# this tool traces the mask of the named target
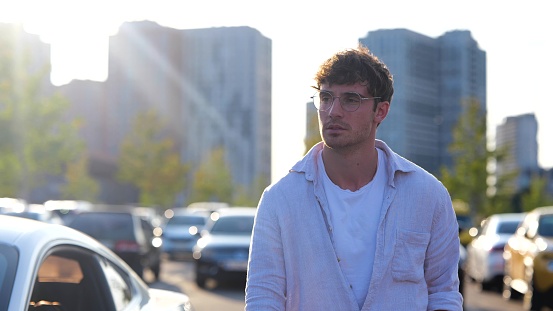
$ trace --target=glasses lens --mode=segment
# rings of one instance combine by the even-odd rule
[[[346,92],[340,97],[340,101],[342,106],[344,110],[351,112],[356,111],[360,105],[361,101],[361,97],[359,94],[351,92]]]
[[[321,111],[325,111],[329,109],[332,104],[333,100],[333,96],[330,93],[322,91],[317,93],[313,96],[313,98],[314,104],[317,109]]]

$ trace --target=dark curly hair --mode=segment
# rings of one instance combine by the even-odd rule
[[[356,49],[348,49],[338,52],[321,64],[314,78],[317,85],[312,88],[320,90],[321,85],[326,84],[331,85],[335,84],[344,85],[349,85],[359,83],[366,84],[369,96],[380,97],[379,101],[375,101],[375,109],[377,103],[383,101],[391,102],[394,90],[393,87],[393,78],[386,65],[364,46],[360,43]]]

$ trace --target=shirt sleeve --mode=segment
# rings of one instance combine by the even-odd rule
[[[434,216],[431,234],[431,240],[428,247],[425,263],[425,277],[428,288],[429,299],[428,310],[463,310],[463,298],[459,290],[458,268],[459,254],[459,245],[458,226],[450,196],[444,187]]]
[[[245,307],[245,311],[262,310],[285,310],[286,293],[285,290],[285,270],[282,243],[278,218],[276,216],[275,209],[279,207],[277,201],[273,197],[277,194],[266,190],[262,196],[259,204],[254,224],[249,257],[246,288]]]

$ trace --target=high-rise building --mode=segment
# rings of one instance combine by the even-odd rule
[[[379,127],[376,137],[383,140],[394,150],[437,176],[442,166],[452,168],[453,160],[447,148],[453,142],[452,131],[467,105],[462,105],[466,101],[478,101],[481,112],[485,117],[486,111],[486,54],[478,46],[469,31],[451,31],[437,38],[433,38],[405,29],[385,29],[368,32],[365,38],[360,38],[359,42],[368,48],[388,66],[394,78],[394,94],[389,113],[385,121]],[[484,141],[482,148],[486,148]]]
[[[149,21],[123,23],[117,34],[110,37],[108,78],[104,85],[104,90],[93,93],[68,90],[83,87],[72,81],[66,90],[74,105],[86,105],[91,101],[97,101],[97,110],[88,114],[87,125],[97,131],[96,137],[87,136],[87,144],[93,157],[91,161],[98,164],[113,165],[118,157],[120,147],[138,113],[153,109],[165,123],[167,133],[173,137],[183,162],[190,165],[192,174],[216,149],[223,148],[234,183],[247,188],[260,180],[268,185],[271,179],[271,80],[272,42],[257,30],[249,27],[226,27],[202,29],[182,30],[162,26]],[[116,193],[112,193],[109,197],[115,200]],[[112,187],[103,187],[107,192]]]
[[[516,116],[507,117],[496,129],[496,149],[500,152],[505,152],[503,160],[497,163],[496,172],[496,177],[500,179],[505,176],[513,173],[516,177],[513,182],[507,185],[514,194],[529,187],[532,176],[540,171],[538,160],[538,148],[537,137],[538,125],[534,113],[529,113]]]

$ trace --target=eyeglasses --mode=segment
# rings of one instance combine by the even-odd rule
[[[311,97],[315,106],[317,110],[322,111],[329,111],[332,107],[335,99],[339,99],[341,106],[345,111],[352,112],[356,111],[359,107],[363,100],[378,99],[381,97],[363,97],[359,94],[354,92],[346,92],[339,96],[333,96],[330,92],[324,91],[319,91]]]

